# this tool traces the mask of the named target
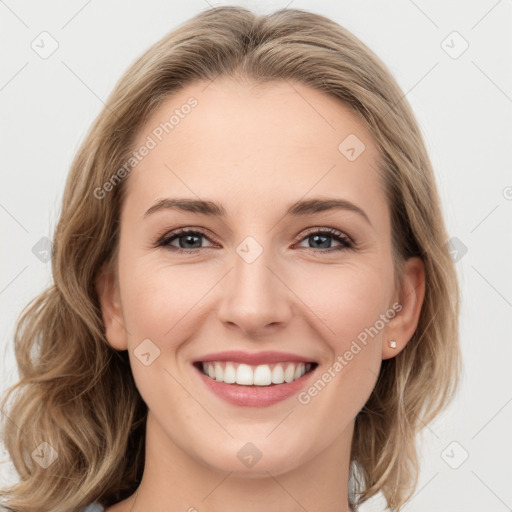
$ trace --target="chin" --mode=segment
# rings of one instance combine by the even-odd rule
[[[296,449],[289,448],[284,451],[278,440],[272,441],[263,438],[253,442],[249,441],[231,440],[218,448],[215,452],[210,451],[196,454],[196,458],[212,470],[232,473],[232,476],[238,476],[246,478],[257,478],[268,477],[268,473],[277,475],[291,471],[300,465],[302,457],[298,455],[299,447],[304,444],[299,442]]]

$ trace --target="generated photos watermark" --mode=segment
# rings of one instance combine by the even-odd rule
[[[135,167],[164,139],[165,135],[168,135],[198,104],[197,98],[190,97],[187,102],[174,110],[174,114],[166,121],[162,122],[152,130],[151,134],[147,136],[145,141],[138,149],[133,151],[131,155],[117,171],[100,187],[96,187],[93,191],[94,198],[101,200],[121,182],[131,171]]]
[[[356,355],[360,353],[363,347],[367,345],[369,336],[373,339],[385,326],[389,321],[395,317],[396,313],[402,310],[402,304],[395,302],[385,313],[380,315],[378,320],[376,320],[372,326],[366,328],[358,334],[357,340],[353,340],[349,348],[342,355],[338,355],[335,362],[306,390],[301,392],[297,395],[297,399],[302,405],[306,405],[324,389],[326,385],[342,371]]]

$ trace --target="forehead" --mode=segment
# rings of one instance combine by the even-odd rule
[[[147,204],[167,195],[189,197],[219,198],[223,203],[230,202],[238,214],[242,214],[243,205],[261,208],[264,204],[274,208],[282,201],[289,203],[308,195],[340,196],[369,205],[383,199],[380,187],[377,148],[369,132],[358,116],[339,100],[324,93],[297,82],[282,81],[260,84],[242,83],[229,78],[219,78],[211,82],[197,82],[168,97],[152,115],[139,131],[134,148],[151,147],[131,171],[127,186],[127,200]]]

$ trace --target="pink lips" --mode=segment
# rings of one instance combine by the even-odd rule
[[[217,361],[227,361],[243,363],[251,365],[269,364],[283,362],[315,362],[310,358],[306,358],[295,354],[280,352],[263,352],[251,354],[239,351],[226,351],[203,356],[193,363],[201,379],[210,391],[225,401],[236,406],[261,407],[270,406],[286,399],[298,393],[308,383],[315,372],[316,364],[314,368],[300,378],[291,382],[266,386],[251,386],[223,383],[211,378],[203,373],[200,368],[200,362]]]
[[[229,361],[243,363],[251,365],[269,364],[283,362],[302,362],[306,363],[311,362],[315,362],[313,359],[290,353],[269,351],[256,353],[248,353],[240,351],[225,351],[221,352],[209,354],[195,360],[195,362],[222,361]]]

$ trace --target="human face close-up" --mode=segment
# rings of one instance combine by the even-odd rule
[[[148,460],[160,468],[171,462],[185,472],[222,471],[241,476],[279,475],[318,465],[348,465],[354,418],[368,399],[377,380],[382,360],[399,354],[416,329],[423,291],[422,267],[414,257],[405,268],[402,288],[394,289],[390,211],[378,170],[379,154],[374,140],[359,118],[340,101],[300,83],[274,82],[264,85],[242,84],[226,77],[210,82],[193,83],[164,101],[141,129],[133,147],[140,147],[151,137],[157,143],[130,173],[122,207],[118,259],[118,289],[105,280],[100,296],[108,341],[116,350],[128,350],[135,383],[148,408]],[[293,382],[256,386],[223,383],[201,372],[201,360],[219,361],[225,375],[226,361],[232,361],[235,371],[241,363],[253,361],[253,367],[268,362],[271,373],[279,360],[289,381],[298,375],[287,363],[301,360],[312,370]],[[223,209],[224,216],[166,207],[164,198],[214,202]],[[303,209],[287,212],[296,202],[314,200],[343,200],[357,208]],[[198,101],[159,141],[154,130],[192,97]],[[216,355],[226,351],[238,351],[261,359],[243,359],[240,354]],[[324,375],[325,387],[307,392]],[[265,381],[269,373],[265,367],[255,372]],[[254,373],[239,371],[242,377],[251,379]],[[389,348],[388,340],[397,340],[396,349]],[[279,352],[273,360],[268,354]]]

